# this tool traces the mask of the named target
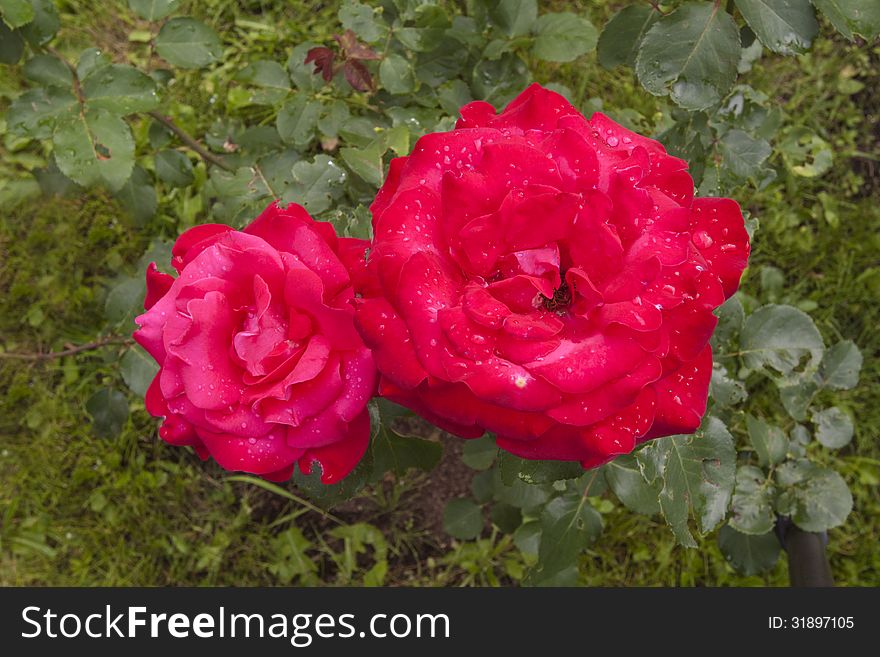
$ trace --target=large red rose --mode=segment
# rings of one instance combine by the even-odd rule
[[[242,232],[214,224],[196,226],[181,235],[174,246],[172,264],[179,273],[178,279],[157,271],[154,263],[147,271],[146,313],[138,317],[135,338],[162,366],[146,395],[146,408],[152,415],[165,418],[159,436],[173,445],[192,445],[203,459],[212,456],[223,468],[253,473],[278,482],[290,478],[296,461],[307,474],[315,461],[320,462],[323,483],[334,483],[349,473],[367,449],[370,431],[367,404],[375,390],[376,375],[372,357],[354,328],[353,287],[344,261],[363,261],[365,241],[338,239],[330,223],[315,222],[301,206],[291,205],[285,209],[272,204]]]
[[[694,431],[704,414],[712,365],[709,339],[717,322],[712,311],[736,290],[748,257],[749,243],[740,208],[732,199],[694,197],[694,187],[685,162],[667,154],[660,143],[630,132],[598,112],[589,121],[559,95],[533,84],[498,115],[485,101],[466,105],[454,131],[423,136],[410,156],[392,161],[388,177],[372,207],[374,232],[368,267],[371,278],[357,304],[357,323],[381,373],[380,393],[463,437],[477,437],[487,430],[497,433],[499,446],[524,458],[580,461],[584,467],[598,466],[649,438]]]

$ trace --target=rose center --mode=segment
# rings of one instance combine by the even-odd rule
[[[543,301],[545,308],[552,312],[560,313],[567,310],[572,300],[572,294],[567,282],[563,281],[560,287],[555,290],[552,297],[543,296]]]

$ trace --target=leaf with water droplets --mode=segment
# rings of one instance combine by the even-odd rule
[[[112,191],[118,191],[130,177],[134,164],[134,141],[128,125],[121,118],[102,108],[91,108],[82,113],[71,113],[59,122],[54,133],[55,158],[62,173],[81,185],[86,186],[104,184]]]
[[[149,111],[158,107],[159,99],[155,82],[152,78],[131,66],[113,64],[94,71],[82,81],[82,88],[89,107],[99,107],[120,115]]]
[[[636,71],[642,85],[653,95],[669,95],[675,103],[686,109],[693,110],[706,109],[718,103],[730,89],[737,75],[737,65],[741,49],[739,31],[730,15],[717,3],[689,3],[657,21],[644,37],[636,61]]]
[[[853,40],[855,34],[859,34],[869,41],[880,35],[880,4],[875,0],[812,0],[813,4],[821,11],[841,34],[849,40]]]
[[[294,202],[303,205],[310,213],[315,214],[322,212],[330,207],[332,201],[342,195],[342,185],[346,178],[346,173],[333,159],[325,155],[317,155],[312,162],[301,161],[296,163],[292,169],[292,184],[285,189],[281,199],[286,203]]]
[[[696,547],[696,543],[687,524],[692,513],[697,520],[700,531],[704,533],[710,531],[724,518],[733,489],[736,460],[736,452],[733,439],[726,427],[719,419],[708,416],[701,427],[694,435],[678,435],[656,440],[657,450],[664,452],[662,473],[663,485],[659,498],[662,513],[680,544],[689,547]]]
[[[818,25],[810,0],[735,0],[735,4],[759,40],[772,51],[788,55],[802,52],[808,49],[818,32]]]
[[[58,87],[47,87],[30,90],[24,93],[13,101],[6,113],[7,128],[12,135],[44,140],[51,137],[57,121],[64,117],[73,116],[76,100],[70,90]]]

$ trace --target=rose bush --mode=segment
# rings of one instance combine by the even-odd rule
[[[146,394],[147,411],[164,419],[159,435],[173,445],[192,445],[203,459],[211,456],[224,468],[249,472],[277,481],[289,478],[296,462],[307,475],[318,461],[324,483],[333,483],[344,477],[361,458],[369,443],[370,427],[367,403],[375,391],[375,369],[371,355],[353,326],[353,290],[346,262],[363,262],[364,241],[337,237],[331,224],[314,221],[302,207],[271,205],[242,232],[217,223],[197,226],[182,234],[173,247],[171,262],[180,275],[176,278],[160,272],[153,263],[147,271],[146,313],[137,318],[136,339],[162,366]]]
[[[708,342],[717,321],[712,311],[736,290],[750,250],[740,206],[728,198],[694,198],[694,186],[685,161],[668,155],[660,143],[630,132],[598,112],[589,121],[561,96],[533,84],[497,115],[493,106],[480,100],[465,106],[453,132],[429,134],[419,140],[411,155],[393,160],[385,182],[372,206],[374,236],[368,262],[369,279],[357,304],[357,323],[381,373],[380,393],[460,436],[472,438],[495,431],[499,446],[523,458],[579,461],[585,468],[597,466],[651,438],[695,431],[705,411],[713,358]]]

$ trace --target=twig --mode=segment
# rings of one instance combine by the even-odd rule
[[[227,171],[232,171],[235,169],[227,163],[221,158],[208,150],[194,138],[177,125],[171,118],[156,111],[148,111],[148,115],[163,124],[191,149],[195,152],[203,159]]]
[[[133,339],[128,337],[114,336],[110,336],[103,339],[69,348],[64,350],[52,352],[19,353],[11,352],[0,352],[0,359],[7,359],[33,361],[39,361],[56,359],[98,349],[111,345],[129,345],[134,343]]]

